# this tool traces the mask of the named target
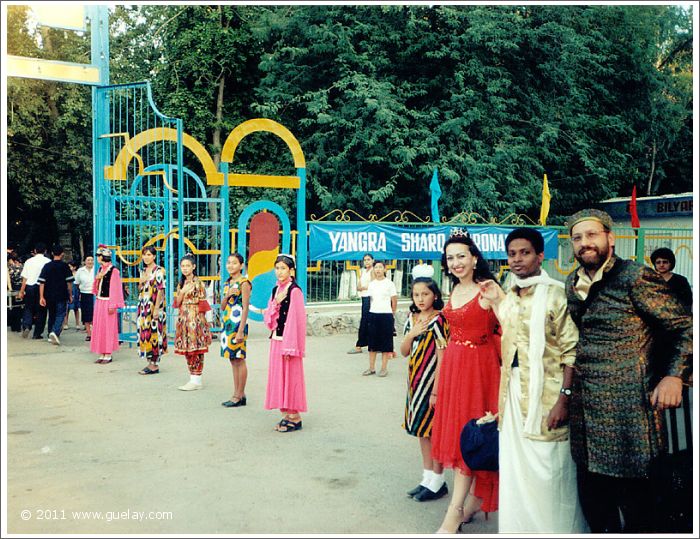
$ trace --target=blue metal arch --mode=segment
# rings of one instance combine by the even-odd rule
[[[193,171],[187,167],[183,166],[182,169],[183,173],[194,179],[196,183],[202,198],[207,198],[206,187],[199,176]],[[177,165],[160,163],[152,165],[145,168],[145,172],[150,172],[158,170],[164,170],[169,178],[171,178],[170,174],[172,170],[176,170],[178,169]],[[137,175],[131,186],[130,193],[131,196],[137,196],[136,191],[140,185],[145,175]],[[170,198],[165,196],[162,198]],[[174,195],[176,194],[172,193],[170,194]]]
[[[291,237],[291,226],[289,218],[282,207],[271,201],[264,200],[252,203],[243,210],[238,220],[238,252],[248,259],[246,248],[247,243],[246,232],[249,222],[253,215],[261,211],[270,211],[279,219],[282,229],[282,252],[290,253]],[[250,300],[252,308],[249,312],[249,319],[256,321],[262,321],[263,317],[260,311],[265,308],[268,297],[276,281],[274,268],[255,277],[253,289]],[[228,278],[227,272],[221,279]]]

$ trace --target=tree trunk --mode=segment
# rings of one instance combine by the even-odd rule
[[[70,261],[74,259],[72,244],[72,235],[69,224],[62,222],[58,222],[58,229],[59,243],[64,249],[64,261],[66,262]]]
[[[84,260],[85,256],[85,251],[84,238],[82,234],[78,234],[78,240],[80,255],[80,261]]]
[[[223,118],[225,79],[223,70],[219,77],[215,116],[217,126],[214,130],[212,136],[212,145],[214,150],[213,161],[218,171],[220,165],[222,145],[221,140],[221,122]],[[209,202],[210,217],[213,222],[219,222],[220,218],[218,204],[214,202]],[[218,274],[219,270],[217,262],[213,257],[210,260],[210,275]],[[211,198],[218,198],[220,193],[220,188],[217,186],[212,186],[210,194]],[[222,252],[222,259],[221,263],[223,264],[223,257],[227,254]],[[223,232],[228,234],[228,231]],[[221,242],[218,247],[221,247]]]

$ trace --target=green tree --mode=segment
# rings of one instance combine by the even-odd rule
[[[41,240],[47,242],[60,241],[69,251],[87,244],[92,234],[92,217],[91,118],[90,90],[86,87],[72,84],[36,80],[8,78],[8,206],[10,210],[8,238],[19,244],[22,251],[28,251],[33,242]],[[45,28],[30,29],[27,23],[27,6],[8,6],[8,53],[17,55],[86,63],[86,54],[89,59],[89,42],[77,33]]]

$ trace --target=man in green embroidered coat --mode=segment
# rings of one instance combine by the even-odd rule
[[[656,495],[652,481],[654,462],[666,448],[662,410],[681,405],[682,383],[689,381],[692,373],[692,319],[660,276],[650,268],[614,255],[615,238],[610,215],[598,210],[582,210],[571,217],[568,223],[575,258],[581,266],[567,278],[566,291],[571,316],[580,330],[570,408],[570,432],[572,456],[577,465],[577,479],[581,504],[592,533],[661,532],[654,512]],[[674,346],[662,357],[651,353],[654,340],[664,337]]]

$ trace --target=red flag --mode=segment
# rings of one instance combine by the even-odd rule
[[[640,228],[640,223],[637,211],[637,203],[636,186],[637,185],[633,186],[632,195],[629,208],[630,213],[631,217],[631,224],[632,228]]]

